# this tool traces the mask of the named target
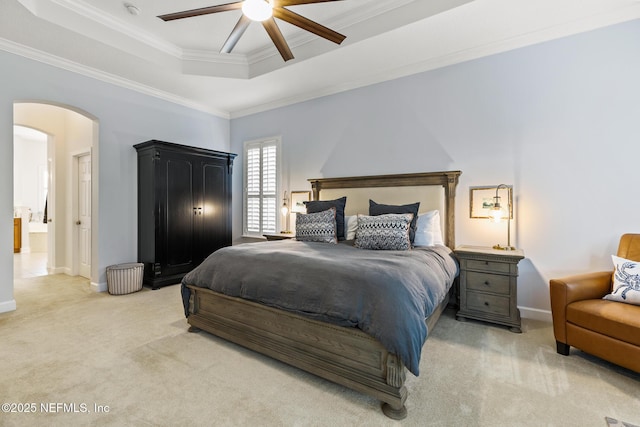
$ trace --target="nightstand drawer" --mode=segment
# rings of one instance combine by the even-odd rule
[[[503,273],[507,274],[510,273],[510,264],[501,262],[480,260],[468,259],[464,261],[466,261],[466,269],[473,270],[486,271],[494,273]]]
[[[518,262],[524,258],[524,251],[517,249],[506,251],[492,248],[476,246],[458,246],[454,252],[459,261],[460,266],[459,287],[459,299],[460,305],[456,316],[458,320],[474,319],[501,324],[508,326],[512,332],[521,333],[521,324],[520,313],[517,307],[517,290]]]
[[[510,301],[509,297],[504,297],[468,291],[466,297],[466,304],[468,309],[470,310],[502,316],[510,316]]]
[[[466,271],[466,285],[467,289],[503,294],[507,296],[510,294],[510,276],[499,275],[469,271]]]

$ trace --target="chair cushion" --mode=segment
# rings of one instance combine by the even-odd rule
[[[638,346],[640,346],[640,306],[631,305],[612,301],[595,299],[589,300],[578,301],[568,305],[566,313],[568,322],[613,338]]]

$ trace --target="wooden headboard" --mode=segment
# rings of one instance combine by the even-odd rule
[[[368,214],[368,203],[369,197],[379,203],[390,204],[405,204],[417,202],[421,203],[420,212],[436,209],[440,210],[443,223],[444,244],[453,250],[455,246],[455,197],[460,171],[437,172],[371,176],[308,179],[312,187],[312,199],[317,200],[330,200],[347,195],[346,215],[352,215],[358,213]]]

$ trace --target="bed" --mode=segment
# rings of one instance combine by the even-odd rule
[[[191,332],[203,330],[326,379],[371,396],[381,401],[384,414],[392,419],[403,419],[407,414],[405,403],[408,394],[405,385],[407,366],[417,375],[416,354],[408,357],[403,350],[387,343],[391,334],[381,334],[375,339],[367,325],[355,327],[318,316],[311,315],[305,310],[284,310],[277,304],[267,305],[245,295],[245,283],[219,283],[217,288],[210,289],[200,282],[207,268],[212,272],[224,264],[220,257],[228,252],[256,252],[253,264],[259,265],[258,258],[268,251],[287,253],[293,251],[297,243],[300,249],[305,242],[279,241],[234,246],[223,252],[214,254],[195,270],[183,278],[182,289],[183,302]],[[345,216],[367,213],[369,198],[389,204],[421,203],[420,212],[435,210],[442,213],[442,233],[444,246],[436,251],[435,259],[445,258],[455,244],[455,193],[460,171],[449,171],[412,174],[310,179],[313,200],[331,200],[346,196]],[[453,280],[451,276],[445,292],[437,291],[437,299],[430,297],[433,303],[428,316],[422,323],[426,332],[433,327],[449,301]],[[334,246],[341,255],[353,252],[367,252],[375,258],[381,251],[365,251],[349,247],[349,243],[343,243]],[[304,276],[285,277],[282,269],[272,275],[280,278],[282,287],[292,286],[296,280],[304,282]],[[326,255],[305,259],[306,265],[319,268]],[[411,256],[421,258],[427,253],[412,249]],[[238,268],[232,268],[220,277],[232,277],[228,273]],[[367,293],[382,286],[377,285],[362,292]],[[423,342],[418,341],[417,359]],[[220,262],[214,269],[208,262]],[[314,245],[327,247],[326,242]],[[405,339],[397,340],[402,347]],[[245,281],[245,275],[235,281]]]

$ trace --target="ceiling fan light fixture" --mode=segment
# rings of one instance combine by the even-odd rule
[[[287,9],[285,6],[301,5],[337,1],[341,0],[238,0],[230,3],[216,5],[166,14],[157,17],[165,21],[171,21],[185,18],[189,18],[229,11],[236,11],[240,8],[243,13],[220,50],[221,53],[231,53],[234,47],[252,22],[259,21],[271,39],[284,61],[295,59],[275,19],[277,19],[298,27],[334,43],[341,44],[347,37],[312,20]]]
[[[245,0],[242,6],[242,10],[243,14],[253,21],[263,21],[268,19],[272,17],[273,13],[273,6],[271,1],[259,0]]]

